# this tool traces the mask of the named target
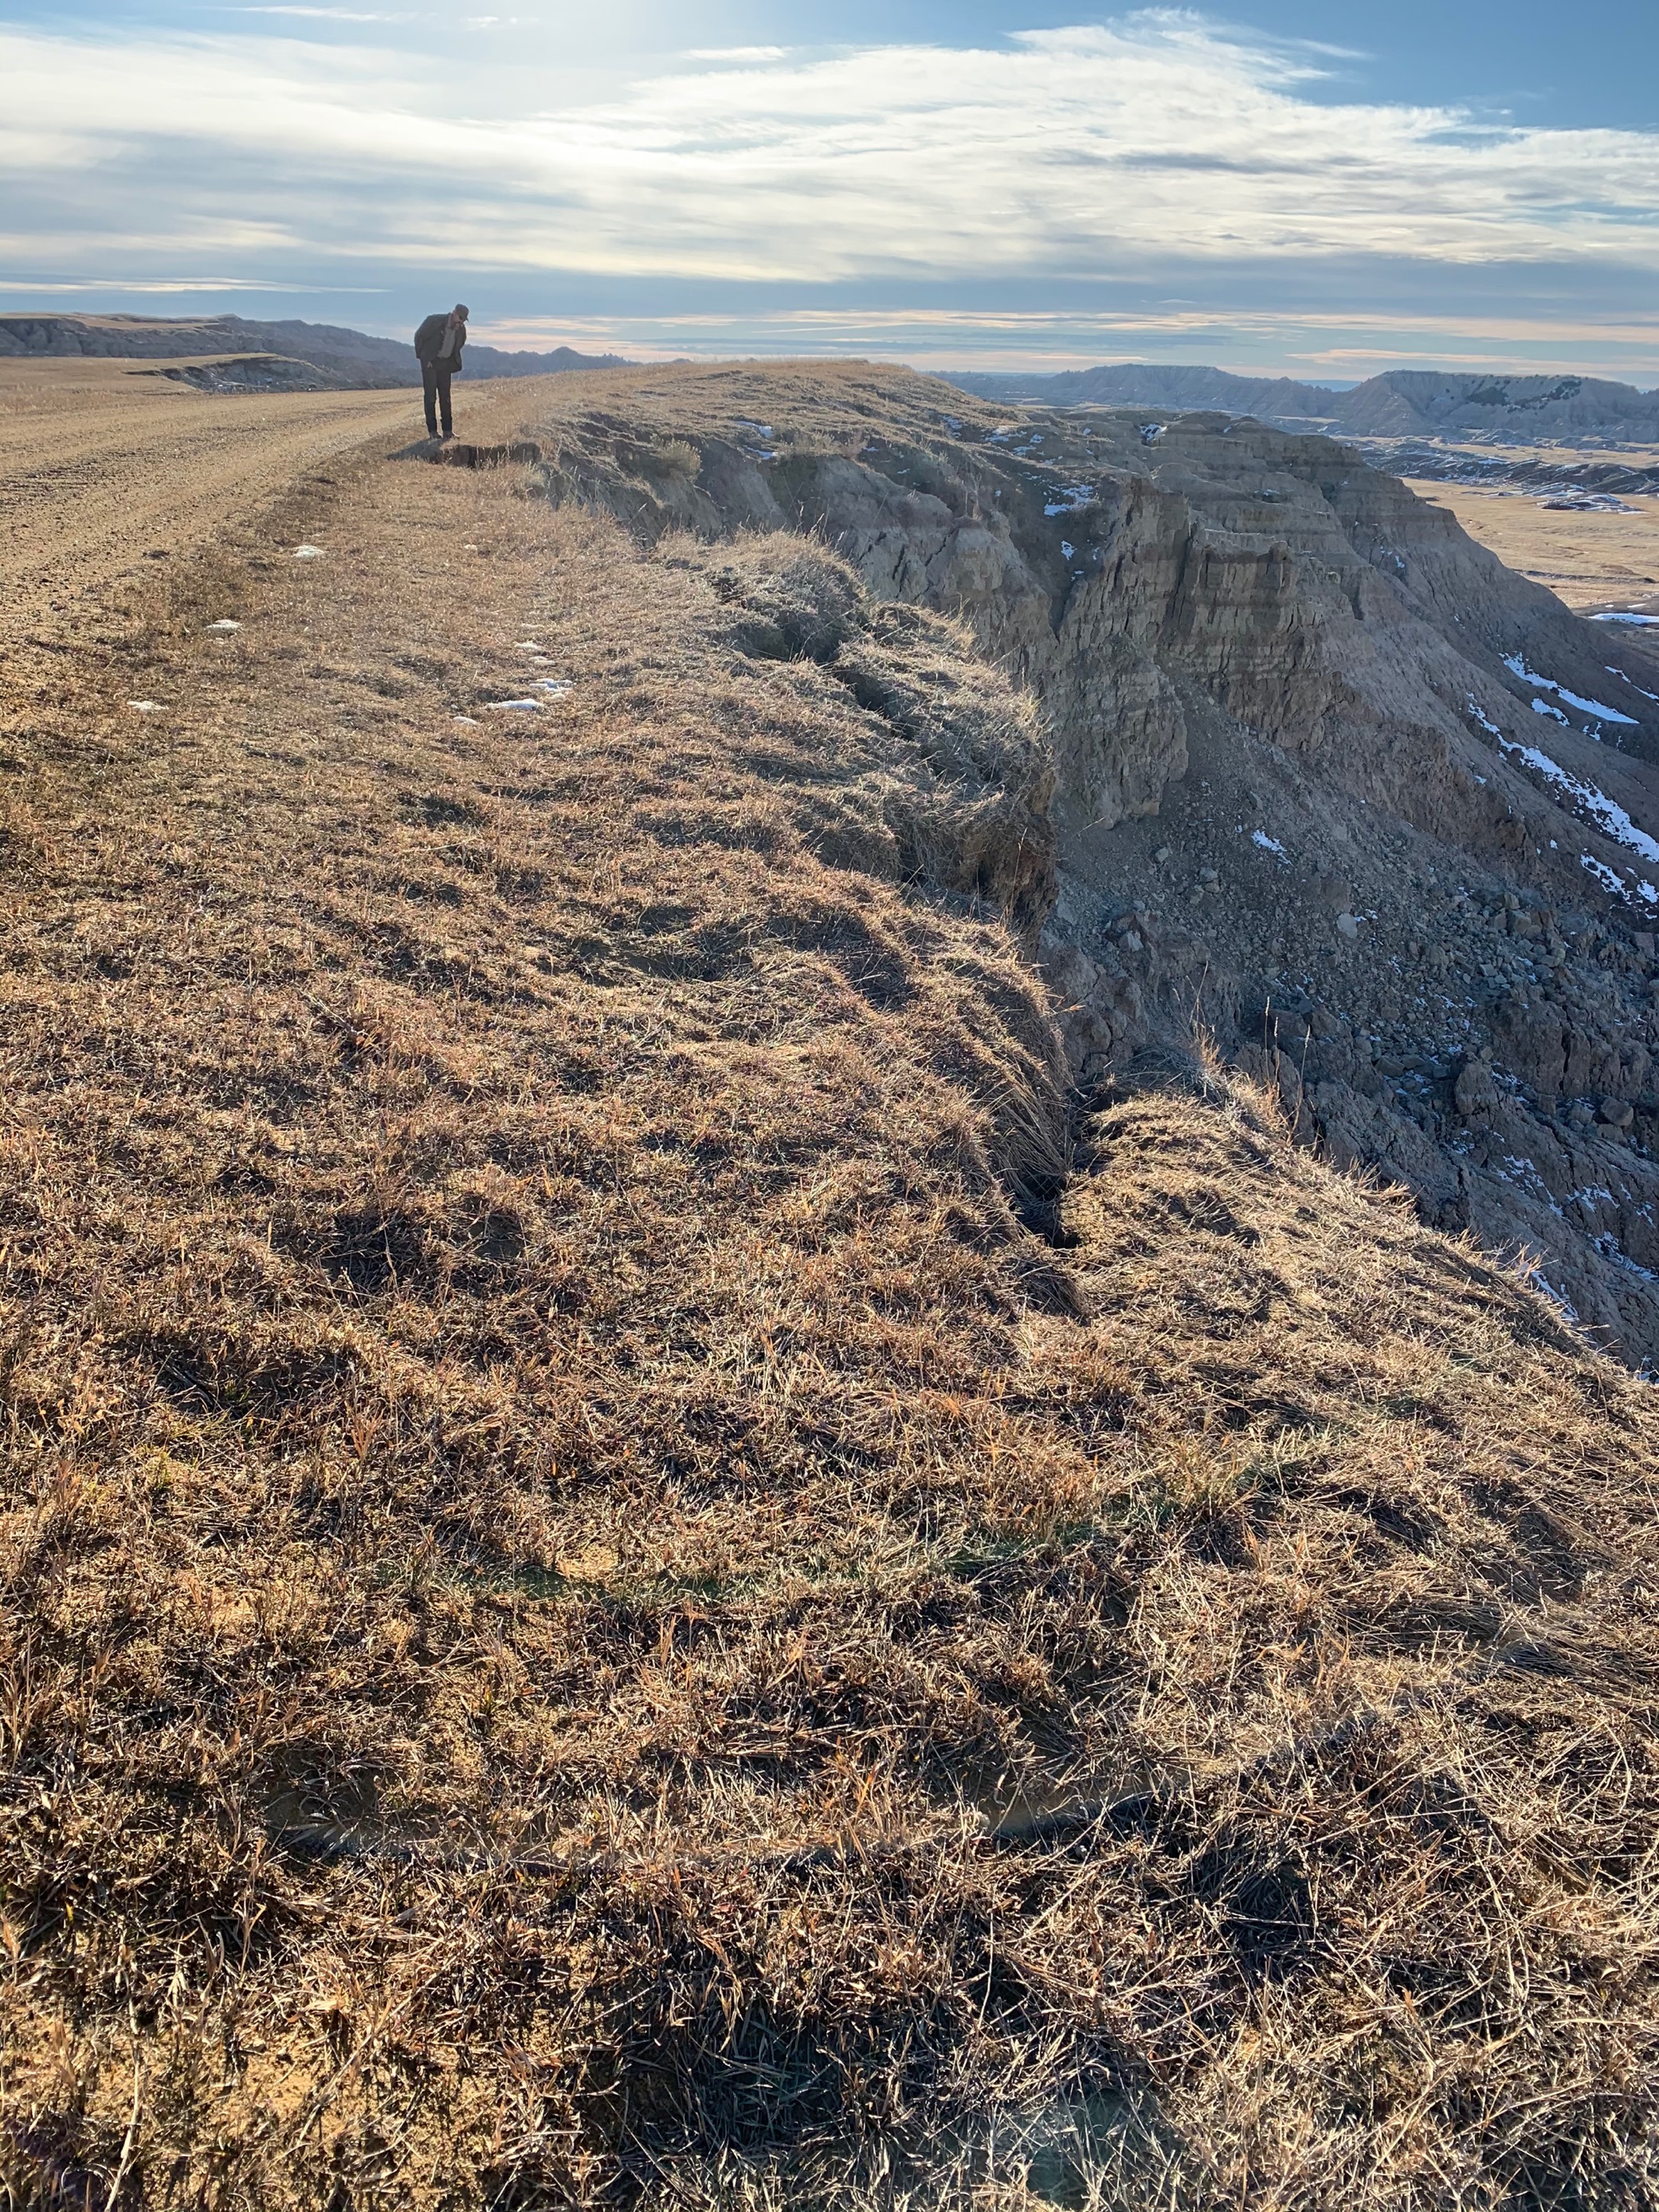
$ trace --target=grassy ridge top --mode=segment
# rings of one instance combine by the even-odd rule
[[[302,2204],[887,2200],[1373,2206],[1650,2201],[1655,1413],[1650,1389],[1580,1348],[1522,1285],[1291,1147],[1267,1102],[1215,1075],[1148,1085],[1069,1132],[1049,1015],[1021,940],[1045,894],[1044,754],[1027,710],[940,620],[869,605],[832,558],[794,538],[639,552],[613,525],[524,498],[516,482],[366,459],[297,490],[131,613],[106,665],[60,663],[12,702],[5,861],[3,1251],[5,2179],[20,2200]]]

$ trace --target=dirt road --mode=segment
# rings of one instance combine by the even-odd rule
[[[0,368],[0,655],[12,653],[31,638],[56,642],[100,605],[113,585],[149,557],[175,558],[203,544],[230,520],[263,505],[306,471],[378,434],[420,434],[419,396],[407,392],[211,397],[119,362],[75,362]]]

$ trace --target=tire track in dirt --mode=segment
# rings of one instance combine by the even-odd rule
[[[405,391],[219,398],[162,387],[134,392],[87,384],[47,397],[46,403],[0,416],[0,655],[9,659],[31,641],[61,645],[99,606],[114,583],[151,552],[178,556],[201,545],[234,519],[270,501],[306,470],[380,435],[419,429],[418,399]]]

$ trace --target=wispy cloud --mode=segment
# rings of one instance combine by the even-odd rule
[[[370,289],[359,285],[335,288],[213,275],[154,278],[137,282],[123,274],[69,281],[0,278],[0,294],[15,293],[35,296],[110,296],[113,294],[149,295],[213,295],[233,293],[289,294],[312,296],[333,291],[356,299],[373,295]]]
[[[1144,283],[1166,270],[1203,310],[1238,267],[1285,270],[1304,288],[1321,266],[1435,271],[1454,308],[1459,270],[1563,270],[1583,295],[1587,273],[1604,267],[1610,296],[1659,270],[1659,132],[1490,127],[1455,109],[1330,101],[1323,58],[1164,10],[1102,25],[1026,33],[1002,46],[867,46],[817,56],[769,47],[705,49],[603,103],[561,103],[556,81],[517,60],[512,70],[273,35],[82,39],[0,31],[0,164],[10,168],[8,258],[72,272],[125,253],[138,270],[266,249],[330,282],[364,264],[431,264],[714,285],[977,284]]]
[[[1627,369],[1659,359],[1659,315],[1576,316],[1568,325],[1543,315],[1509,316],[1476,312],[1295,310],[1266,304],[1258,310],[1169,304],[1100,313],[999,310],[996,307],[883,308],[851,303],[836,307],[599,317],[501,316],[490,325],[489,343],[536,349],[564,341],[590,351],[613,350],[640,359],[686,354],[705,358],[754,351],[813,355],[879,351],[923,366],[1071,367],[1111,359],[1203,360],[1245,368],[1276,361],[1301,373],[1356,379],[1401,363],[1510,369],[1583,367],[1589,357]]]

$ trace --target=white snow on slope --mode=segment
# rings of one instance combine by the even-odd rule
[[[1496,738],[1502,752],[1519,758],[1583,810],[1606,836],[1652,863],[1659,864],[1659,842],[1636,824],[1625,809],[1593,784],[1572,775],[1538,747],[1523,745],[1504,736],[1471,697],[1468,703],[1472,716]],[[1583,865],[1619,895],[1627,895],[1627,887],[1608,867],[1589,856],[1583,856]],[[1636,884],[1637,894],[1648,904],[1659,905],[1659,888],[1644,880]]]
[[[1571,727],[1566,716],[1559,708],[1543,700],[1534,698],[1530,703],[1532,711],[1540,716],[1553,719],[1565,727]]]
[[[1591,855],[1581,855],[1581,866],[1588,872],[1612,895],[1626,898],[1632,895],[1631,889],[1612,868]],[[1659,906],[1659,889],[1644,880],[1635,886],[1637,894],[1648,904]]]
[[[1617,623],[1642,627],[1659,626],[1659,616],[1633,611],[1624,612],[1608,611],[1594,615],[1589,618],[1597,622]]]
[[[1627,726],[1639,726],[1635,719],[1604,705],[1576,694],[1530,668],[1519,653],[1504,657],[1504,665],[1518,677],[1539,689],[1551,691],[1570,706],[1602,720]]]
[[[1285,848],[1281,842],[1259,829],[1252,832],[1252,842],[1261,849],[1273,854],[1281,860],[1288,860],[1288,856]]]
[[[1564,1291],[1554,1287],[1540,1271],[1534,1269],[1532,1274],[1532,1280],[1540,1291],[1571,1322],[1577,1322],[1579,1317],[1575,1308]]]
[[[1079,484],[1060,488],[1057,501],[1045,505],[1045,515],[1051,517],[1074,511],[1092,502],[1096,495],[1094,484]]]

